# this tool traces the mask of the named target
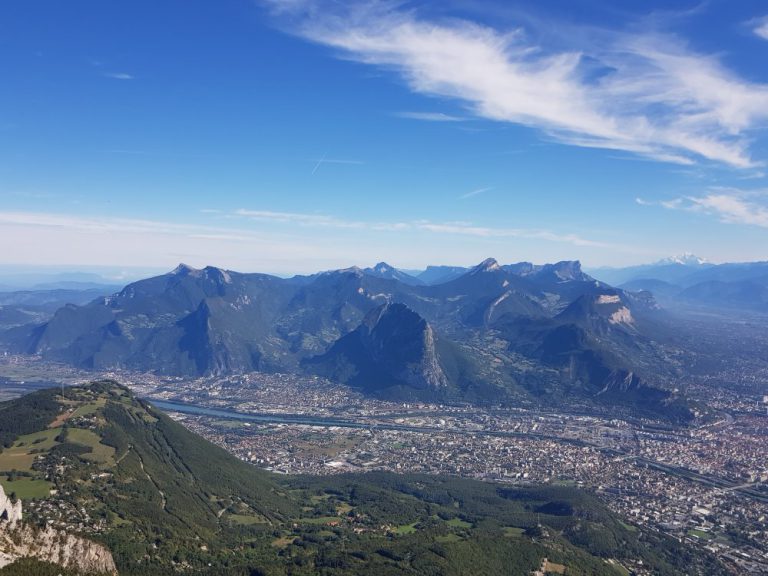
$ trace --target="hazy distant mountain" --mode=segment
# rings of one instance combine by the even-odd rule
[[[653,327],[643,319],[656,311],[651,296],[624,292],[592,279],[574,260],[538,266],[528,263],[505,265],[490,258],[451,280],[432,285],[413,285],[410,277],[383,263],[371,269],[352,268],[287,279],[263,274],[243,274],[211,267],[198,270],[182,264],[170,273],[132,283],[116,293],[82,305],[64,305],[45,323],[6,332],[2,339],[13,349],[89,368],[126,368],[178,375],[225,374],[255,370],[321,372],[375,394],[390,389],[404,397],[432,395],[486,401],[510,402],[521,394],[533,394],[543,400],[575,394],[587,400],[622,374],[632,374],[633,389],[640,377],[659,383],[664,365],[653,352]],[[580,331],[572,349],[558,351],[544,345],[563,326],[576,326]],[[575,370],[565,367],[563,361],[580,363],[585,358],[597,359],[606,367]],[[524,355],[530,365],[522,372],[514,355]],[[488,352],[488,341],[495,341],[496,352]]]
[[[710,266],[705,269],[693,271],[690,275],[686,276],[680,284],[685,287],[689,287],[701,282],[712,281],[733,282],[753,280],[757,280],[761,281],[768,278],[768,261],[761,262],[727,263],[718,265]]]
[[[428,266],[426,269],[418,274],[417,278],[426,284],[431,285],[447,282],[456,278],[464,274],[469,270],[465,267],[449,266]]]
[[[643,291],[651,292],[656,298],[668,298],[676,296],[682,290],[681,286],[660,280],[651,278],[640,278],[629,281],[619,286],[623,289],[636,292]]]
[[[688,255],[684,257],[664,260],[654,265],[617,269],[602,274],[603,277],[630,277],[630,279],[618,284],[624,289],[634,291],[645,290],[654,294],[664,305],[672,306],[681,304],[728,310],[733,309],[760,311],[768,311],[768,262],[728,263],[717,265],[707,263],[698,258]]]
[[[768,277],[758,279],[726,282],[716,280],[700,282],[683,290],[676,296],[680,299],[692,303],[720,308],[748,309],[757,311],[768,312]]]
[[[0,292],[0,330],[35,323],[41,323],[49,320],[58,309],[68,304],[83,305],[113,292],[118,288],[103,286],[102,287],[83,289],[61,289],[31,290]]]
[[[34,272],[6,272],[0,271],[0,291],[39,290],[52,290],[61,289],[76,290],[97,289],[108,287],[114,290],[119,288],[116,281],[94,273],[78,272],[62,272],[56,273]]]
[[[103,292],[107,291],[112,292],[116,291],[122,288],[125,284],[112,282],[108,283],[95,282],[73,281],[60,281],[58,282],[51,282],[36,284],[31,287],[29,291],[48,291],[59,290],[80,291],[97,290]]]
[[[58,308],[68,304],[83,305],[97,298],[113,293],[119,287],[111,286],[105,286],[96,288],[78,289],[52,289],[30,290],[7,292],[0,292],[0,305],[11,306],[23,305],[28,306],[54,306]]]
[[[48,317],[47,315],[27,309],[23,307],[9,306],[4,306],[0,305],[0,330],[5,329],[9,329],[35,323],[44,322]]]
[[[705,260],[692,254],[687,253],[682,255],[666,258],[651,264],[626,267],[622,268],[601,268],[591,269],[590,273],[596,278],[614,286],[618,286],[639,279],[653,279],[675,284],[695,272],[707,269],[713,266]]]

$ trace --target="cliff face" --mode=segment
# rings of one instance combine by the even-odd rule
[[[20,500],[13,502],[7,497],[1,484],[0,486],[0,521],[6,522],[10,525],[15,525],[15,523],[22,520],[22,505]]]
[[[423,318],[405,305],[388,303],[368,314],[357,331],[363,346],[374,363],[383,369],[395,379],[417,389],[438,389],[447,385],[447,380],[438,361],[435,338],[432,328]]]
[[[13,527],[7,524],[0,526],[0,567],[4,566],[24,557],[30,557],[57,564],[63,567],[94,574],[117,574],[115,563],[109,550],[100,544],[48,527],[41,529],[31,526],[19,524]]]
[[[436,346],[436,337],[431,326],[418,314],[403,304],[388,303],[368,313],[358,328],[342,337],[324,354],[308,361],[306,365],[309,369],[337,380],[378,393],[397,386],[423,397],[438,395],[450,384],[441,366]]]
[[[11,502],[0,485],[0,568],[24,557],[31,557],[90,574],[117,574],[115,563],[108,549],[94,542],[48,527],[42,529],[21,523],[22,517],[22,501]]]

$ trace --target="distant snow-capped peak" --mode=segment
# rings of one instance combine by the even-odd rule
[[[682,254],[665,258],[657,262],[658,265],[676,264],[688,266],[700,266],[709,262],[705,259],[687,252]]]

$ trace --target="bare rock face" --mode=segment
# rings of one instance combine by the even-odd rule
[[[50,527],[40,528],[22,523],[22,501],[11,502],[0,485],[0,567],[10,564],[21,558],[31,557],[90,574],[118,574],[111,552],[104,546]]]
[[[20,499],[13,503],[6,495],[1,484],[0,486],[0,522],[6,522],[10,525],[14,525],[18,522],[22,520],[22,505]]]
[[[435,397],[450,385],[442,367],[436,346],[437,338],[431,326],[417,313],[401,303],[387,303],[369,312],[358,327],[338,340],[326,353],[306,363],[309,368],[337,380],[375,392],[380,392],[394,386],[400,386],[424,397]]]
[[[53,563],[64,567],[91,574],[117,574],[117,570],[112,556],[108,549],[97,543],[48,527],[41,529],[31,526],[19,524],[13,528],[9,528],[4,531],[0,526],[0,550],[4,550],[6,556],[13,557],[14,560],[25,557],[33,557],[39,560]]]

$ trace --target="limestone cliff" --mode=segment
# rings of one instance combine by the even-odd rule
[[[117,574],[116,566],[109,550],[100,544],[48,527],[42,529],[23,524],[18,524],[13,527],[0,525],[0,566],[11,563],[19,558],[31,557],[90,574]]]
[[[10,525],[15,525],[17,522],[22,520],[22,505],[20,500],[13,502],[6,495],[1,484],[0,486],[0,522],[6,522]]]
[[[430,324],[416,312],[401,303],[387,303],[368,313],[358,327],[335,342],[327,352],[306,362],[306,367],[322,375],[376,392],[395,387],[409,390],[413,394],[429,397],[439,396],[449,385],[448,378],[442,368],[437,347],[437,338]]]
[[[21,558],[31,557],[90,574],[117,574],[115,563],[109,550],[104,546],[50,527],[40,528],[22,523],[22,504],[20,500],[12,503],[0,485],[0,568]]]

